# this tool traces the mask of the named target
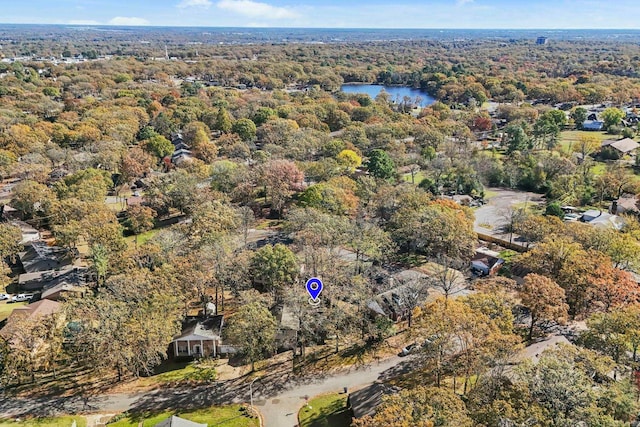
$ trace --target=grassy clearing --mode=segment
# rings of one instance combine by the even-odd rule
[[[282,220],[262,220],[256,224],[254,228],[260,230],[274,229],[278,229],[281,228],[284,223]]]
[[[149,240],[153,238],[160,231],[159,227],[158,229],[153,229],[138,235],[138,245],[143,245]],[[129,236],[125,238],[131,245],[135,245],[135,237],[137,236]]]
[[[19,421],[0,421],[0,427],[19,426],[46,427],[70,427],[75,420],[77,427],[86,427],[86,419],[82,416],[61,416],[63,417],[47,418],[36,418]]]
[[[596,163],[591,169],[591,173],[595,176],[599,176],[603,175],[606,171],[606,164],[604,163]]]
[[[347,394],[342,394],[335,393],[317,397],[311,400],[299,411],[298,418],[300,427],[348,427],[351,423],[351,416],[350,412],[347,408]]]
[[[0,321],[2,321],[9,317],[9,316],[13,311],[16,308],[23,306],[27,304],[27,302],[11,303],[7,303],[6,301],[0,303]]]
[[[214,407],[193,411],[181,413],[170,411],[154,414],[132,414],[113,423],[107,424],[111,427],[138,427],[142,421],[142,427],[151,427],[173,415],[177,415],[188,420],[199,423],[205,423],[210,426],[221,427],[257,427],[259,424],[258,419],[254,417],[249,417],[246,411],[241,405],[229,405],[231,406]]]
[[[499,193],[496,191],[485,189],[484,194],[484,199],[485,201],[490,199],[498,195]]]
[[[618,137],[614,135],[610,135],[605,132],[582,131],[576,130],[570,131],[561,131],[559,140],[561,147],[563,151],[568,152],[571,146],[575,145],[579,140],[581,136],[593,136],[597,138],[600,142],[609,139],[615,139]]]
[[[415,185],[419,185],[424,178],[426,177],[423,173],[422,171],[418,171],[415,175],[414,177],[414,181]],[[403,175],[403,180],[410,183],[412,182],[411,173],[408,173]]]

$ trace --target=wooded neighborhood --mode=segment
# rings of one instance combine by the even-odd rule
[[[640,391],[640,180],[639,176],[640,46],[623,40],[505,39],[420,39],[318,43],[188,44],[193,36],[175,29],[166,36],[134,30],[127,37],[154,40],[143,44],[89,30],[58,43],[27,27],[14,35],[21,43],[1,43],[0,77],[0,380],[5,406],[0,406],[0,418],[25,417],[30,423],[46,416],[109,413],[115,426],[155,419],[155,425],[213,425],[203,408],[238,420],[228,426],[279,425],[287,404],[303,418],[340,420],[331,426],[636,426]],[[41,395],[86,398],[67,413],[52,405],[19,405]],[[107,397],[172,391],[191,398],[158,399],[110,402]],[[419,89],[432,100],[393,98],[388,92],[399,85]],[[376,96],[341,91],[346,82],[386,87]],[[313,277],[323,284],[316,299],[304,284]],[[386,368],[371,379],[365,369]]]

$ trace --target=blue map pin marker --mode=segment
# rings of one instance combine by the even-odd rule
[[[313,277],[315,278],[310,278],[306,283],[306,287],[307,291],[313,300],[316,301],[323,289],[323,284],[321,280],[317,278]]]

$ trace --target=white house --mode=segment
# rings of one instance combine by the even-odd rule
[[[203,319],[189,319],[183,324],[183,328],[181,334],[175,337],[170,344],[168,353],[172,357],[214,357],[219,353],[219,349],[222,341],[221,334],[223,323],[223,315],[219,315]]]

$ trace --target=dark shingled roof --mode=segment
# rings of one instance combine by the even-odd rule
[[[26,273],[31,273],[39,271],[54,270],[59,269],[64,266],[72,263],[71,251],[64,248],[53,246],[48,246],[45,242],[39,241],[35,241],[26,247],[25,251],[19,254],[20,261]]]
[[[187,320],[183,325],[182,331],[179,336],[174,338],[174,340],[189,336],[190,335],[196,335],[208,339],[220,339],[223,323],[223,315],[218,315],[205,319],[196,319],[198,318]]]

